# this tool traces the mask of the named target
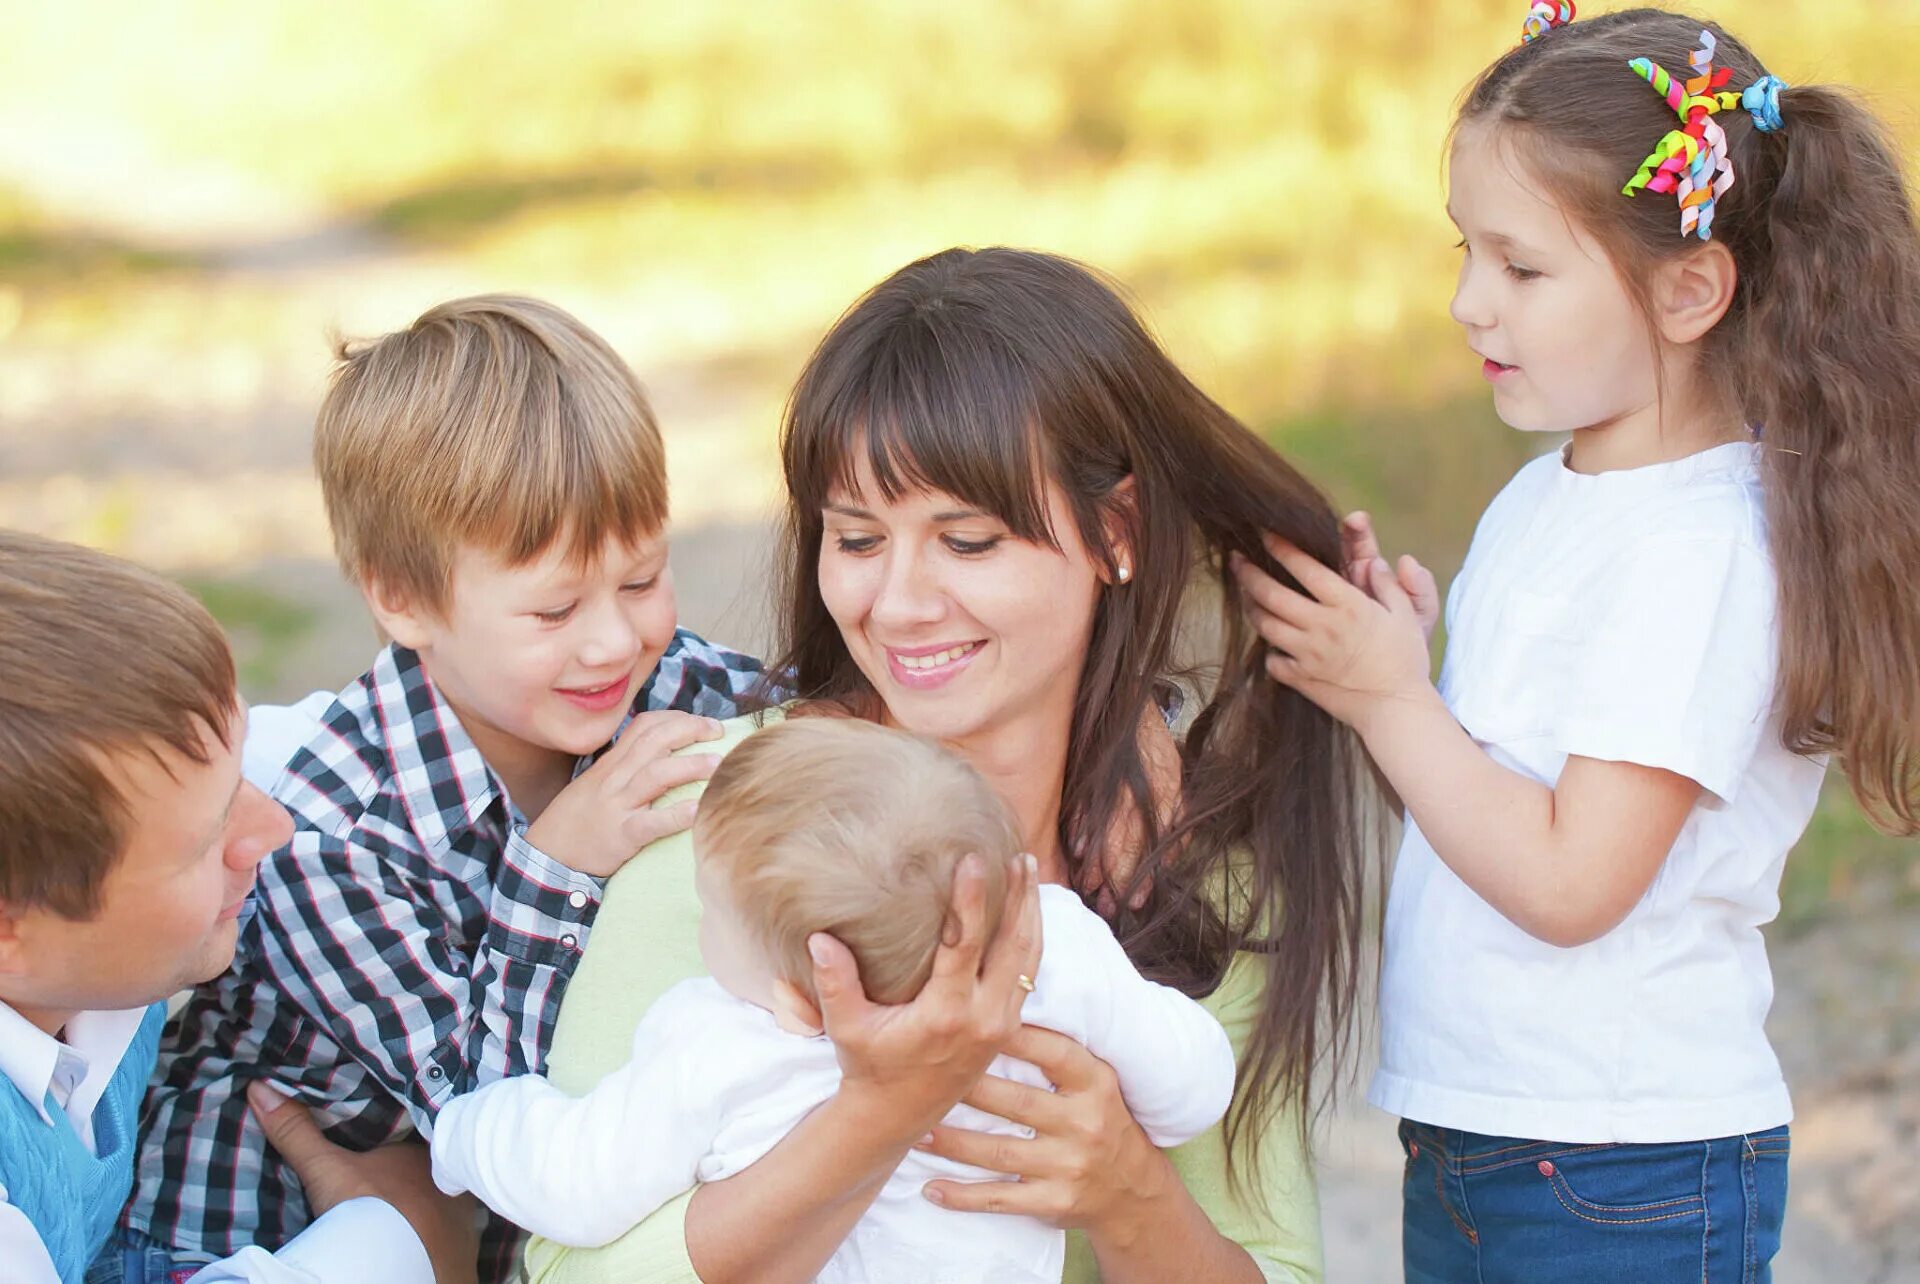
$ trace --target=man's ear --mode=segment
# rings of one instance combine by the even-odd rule
[[[410,650],[422,650],[433,636],[430,625],[434,617],[416,604],[412,595],[370,576],[361,585],[362,594],[383,636]]]
[[[818,1005],[793,983],[783,978],[776,978],[773,983],[773,1012],[779,1028],[788,1032],[812,1037],[824,1033],[824,1027]]]
[[[1109,561],[1114,570],[1110,575],[1103,571],[1100,578],[1106,583],[1127,583],[1137,572],[1132,536],[1138,525],[1137,514],[1138,487],[1135,476],[1129,474],[1113,487],[1106,501],[1106,513],[1103,523],[1103,536]]]
[[[0,899],[0,977],[22,975],[28,970],[25,946],[19,926],[20,912],[10,903]]]
[[[1720,242],[1713,241],[1661,264],[1653,282],[1654,321],[1662,338],[1671,345],[1691,344],[1706,335],[1724,316],[1731,305],[1739,277],[1731,252]]]

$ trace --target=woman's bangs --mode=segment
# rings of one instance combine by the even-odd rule
[[[796,501],[816,513],[834,492],[856,497],[864,493],[863,471],[885,502],[892,503],[913,491],[941,492],[1000,520],[1019,538],[1059,547],[1047,518],[1045,486],[1048,472],[1037,402],[1025,371],[1006,355],[965,341],[977,335],[935,335],[921,325],[893,335],[841,381],[839,391],[812,412],[797,406],[789,454],[798,467],[788,475]]]

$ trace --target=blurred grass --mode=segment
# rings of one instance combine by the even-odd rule
[[[316,612],[307,605],[241,578],[188,577],[183,581],[225,629],[233,645],[241,690],[253,692],[278,686],[281,662],[292,647],[310,633],[316,622]]]
[[[298,286],[246,270],[250,255],[314,228],[347,230],[371,260],[337,267],[384,301],[372,324],[399,324],[427,301],[384,285],[378,256],[433,256],[465,284],[548,293],[603,324],[645,377],[701,383],[733,418],[700,422],[713,454],[770,448],[774,410],[814,340],[858,293],[906,261],[952,244],[1025,244],[1073,254],[1116,275],[1195,379],[1301,462],[1341,506],[1372,510],[1385,542],[1450,575],[1486,500],[1539,444],[1499,425],[1444,310],[1456,265],[1444,207],[1440,150],[1455,97],[1516,36],[1519,0],[1406,0],[1365,9],[1288,0],[1061,0],[1041,7],[1014,0],[807,0],[787,5],[607,6],[579,0],[246,3],[242,0],[52,6],[0,0],[10,55],[0,86],[0,336],[55,367],[73,399],[104,387],[104,417],[163,381],[184,419],[274,386],[283,370],[267,362],[223,401],[195,388],[209,351],[295,351],[316,387],[325,350]],[[1864,83],[1910,157],[1920,154],[1920,6],[1829,0],[1819,5],[1711,5],[1788,80]],[[1789,921],[1912,860],[1913,847],[1876,839],[1835,790],[1786,874]],[[307,632],[302,605],[222,572],[195,584],[235,634],[252,686],[271,686],[274,657]],[[11,371],[0,352],[0,399],[17,385],[54,404],[48,376]],[[678,485],[737,483],[754,469],[729,465]],[[88,530],[126,525],[107,502]]]
[[[70,286],[87,281],[187,268],[194,264],[190,255],[135,244],[114,236],[78,229],[40,210],[19,193],[0,185],[0,282],[41,287]]]

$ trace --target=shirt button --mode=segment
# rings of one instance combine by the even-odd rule
[[[565,949],[572,950],[577,946],[577,938],[572,934],[567,934],[562,936],[560,943]]]
[[[444,1072],[439,1066],[431,1066],[428,1071],[428,1077],[433,1080],[441,1080],[444,1076]]]
[[[587,905],[589,898],[586,892],[577,890],[568,895],[568,903],[574,910],[582,909]]]

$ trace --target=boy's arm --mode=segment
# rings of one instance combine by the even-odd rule
[[[1179,1146],[1219,1122],[1231,1101],[1235,1080],[1235,1058],[1229,1038],[1221,1023],[1196,1001],[1174,989],[1141,978],[1105,921],[1076,901],[1049,917],[1040,985],[1065,984],[1086,988],[1086,1048],[1115,1071],[1127,1108],[1156,1147]]]
[[[647,1015],[635,1034],[632,1058],[582,1097],[569,1097],[542,1077],[531,1075],[500,1081],[448,1102],[438,1117],[432,1144],[434,1182],[448,1196],[470,1192],[508,1220],[565,1246],[598,1247],[622,1235],[670,1199],[696,1185],[698,1163],[711,1148],[718,1117],[710,1107],[719,1088],[712,1073],[689,1072],[704,1061],[693,1052],[702,1045],[696,1005],[681,1004],[670,991]]]
[[[256,890],[257,961],[293,1005],[323,1029],[407,1108],[418,1131],[430,1137],[433,1117],[447,1099],[493,1079],[543,1070],[565,984],[576,967],[602,896],[603,880],[648,842],[691,824],[691,802],[655,809],[654,802],[675,787],[710,775],[715,759],[705,755],[675,755],[674,750],[720,735],[720,723],[678,712],[649,711],[632,720],[612,747],[566,786],[531,827],[492,828],[485,818],[472,825],[447,809],[423,819],[394,797],[361,812],[343,834],[300,824],[289,845],[262,865]],[[282,779],[285,792],[311,789],[339,808],[320,778],[303,778],[310,754]],[[421,827],[439,826],[437,847],[423,843]]]
[[[430,1136],[434,1114],[451,1097],[492,1079],[541,1070],[563,990],[600,899],[599,881],[564,867],[531,846],[522,833],[510,835],[498,861],[479,939],[469,952],[460,945],[468,930],[445,913],[427,880],[438,877],[421,854],[391,849],[378,833],[364,826],[341,839],[303,829],[261,868],[253,929],[259,933],[259,959],[287,1000],[322,1028],[406,1107],[418,1131]]]

